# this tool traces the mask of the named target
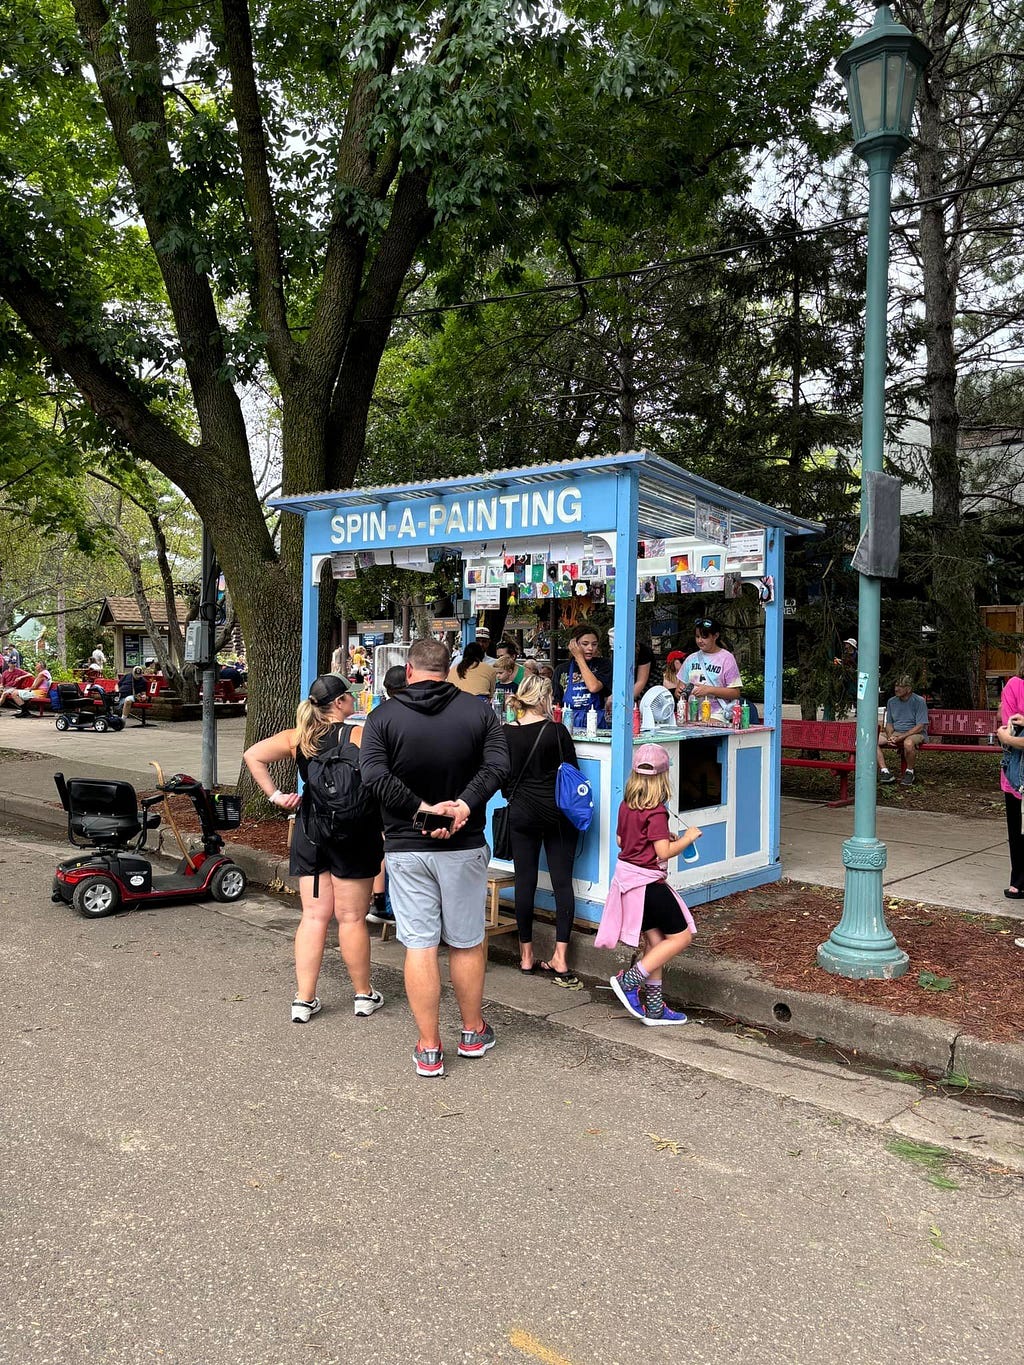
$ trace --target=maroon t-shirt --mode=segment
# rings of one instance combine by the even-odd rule
[[[617,833],[620,843],[619,858],[639,867],[659,869],[661,866],[654,847],[654,842],[671,838],[667,809],[663,805],[643,810],[634,810],[622,803],[618,814]]]

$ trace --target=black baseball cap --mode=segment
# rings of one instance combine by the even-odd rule
[[[351,689],[346,679],[337,674],[329,673],[318,677],[311,686],[309,692],[309,701],[318,706],[326,706],[340,697],[350,694]]]

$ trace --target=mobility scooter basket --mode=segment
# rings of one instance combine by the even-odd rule
[[[242,807],[240,799],[236,796],[229,794],[217,794],[209,796],[214,816],[214,825],[217,830],[230,830],[237,829],[242,823]]]

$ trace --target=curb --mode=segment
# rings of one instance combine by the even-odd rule
[[[703,959],[699,957],[676,959],[664,972],[667,997],[787,1037],[820,1039],[839,1049],[904,1066],[911,1065],[936,1078],[947,1076],[965,1077],[972,1086],[1024,1099],[1024,1046],[987,1041],[962,1032],[953,1023],[925,1016],[903,1016],[836,997],[780,988],[758,977],[754,965],[731,959]],[[226,851],[242,867],[251,882],[272,891],[297,895],[296,881],[288,876],[288,860],[228,841]],[[0,812],[22,827],[62,837],[67,825],[62,811],[25,797],[0,793]],[[629,955],[595,948],[591,935],[577,932],[572,948],[573,966],[586,977],[605,980]],[[547,955],[555,943],[553,926],[538,920],[535,925],[535,944],[541,956]],[[516,950],[507,935],[493,938],[489,951],[500,960],[516,960]]]

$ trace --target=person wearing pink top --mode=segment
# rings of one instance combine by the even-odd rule
[[[1000,783],[1004,796],[1006,811],[1010,860],[1010,883],[1003,893],[1007,899],[1024,900],[1024,830],[1021,825],[1024,814],[1024,793],[1009,780],[1004,766],[1000,768]],[[1002,692],[1000,707],[1000,725],[996,735],[1006,750],[1024,750],[1024,670],[1019,674],[1009,679]],[[1017,940],[1018,944],[1024,946],[1024,940]]]

